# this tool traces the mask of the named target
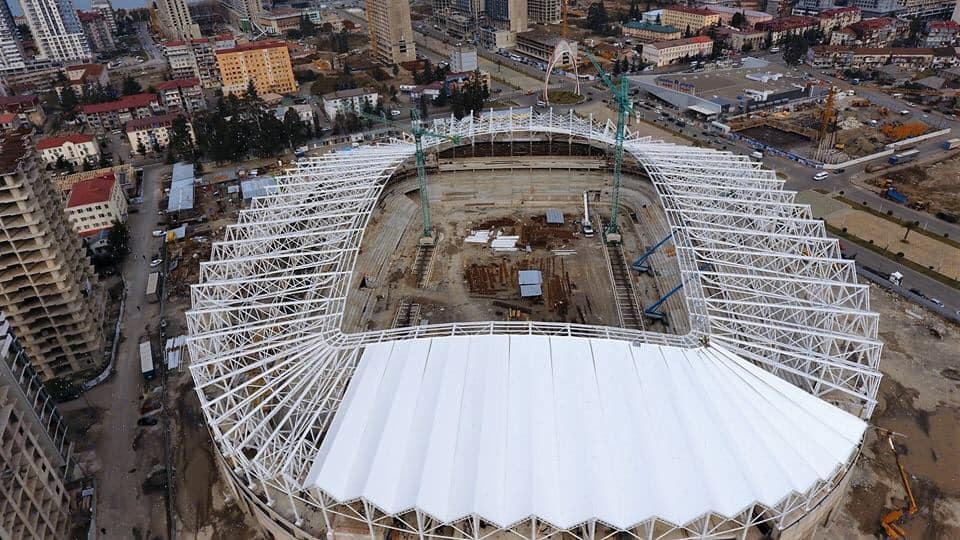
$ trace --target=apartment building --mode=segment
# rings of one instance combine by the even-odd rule
[[[228,33],[210,38],[202,38],[190,40],[171,41],[165,42],[161,45],[170,68],[171,79],[186,79],[195,78],[200,79],[203,89],[220,88],[220,73],[215,54],[217,50],[232,48],[236,47],[236,39]]]
[[[89,41],[92,51],[96,53],[112,51],[116,49],[116,44],[113,38],[113,34],[104,16],[101,13],[90,11],[91,12],[79,11],[78,16],[83,30]]]
[[[816,17],[820,20],[820,29],[828,36],[832,31],[839,30],[862,20],[862,11],[856,7],[848,6],[821,11]]]
[[[662,41],[681,39],[681,32],[673,26],[661,25],[644,21],[631,21],[623,25],[623,34],[643,43]]]
[[[88,61],[93,55],[88,40],[84,33],[72,0],[21,0],[21,5],[33,38],[39,52],[38,59],[57,62]]]
[[[91,0],[90,5],[90,10],[103,16],[111,33],[115,35],[118,31],[118,26],[115,12],[111,3],[110,0]]]
[[[21,131],[0,135],[0,212],[4,217],[0,222],[0,284],[0,306],[42,378],[49,379],[96,367],[103,361],[103,338],[102,331],[104,311],[102,291],[97,289],[97,279],[80,239],[70,228],[64,211],[63,200],[50,181],[43,177],[28,132]]]
[[[549,62],[561,38],[555,34],[547,32],[541,29],[537,29],[516,34],[515,51],[543,62]],[[557,66],[563,68],[572,67],[578,56],[578,45],[576,41],[566,40],[570,47],[570,52],[565,51],[557,62]]]
[[[366,105],[374,109],[379,103],[379,95],[373,88],[360,88],[333,92],[323,95],[322,100],[324,112],[331,121],[339,115],[345,114],[349,112],[358,113],[362,111]]]
[[[71,189],[66,205],[66,215],[74,231],[81,237],[90,236],[103,230],[112,228],[115,224],[126,222],[128,213],[128,203],[122,187],[112,172],[107,174],[76,183]]]
[[[163,82],[155,85],[161,104],[165,110],[171,113],[180,112],[194,113],[206,109],[206,103],[200,78],[187,78],[185,79],[175,79]]]
[[[70,484],[78,475],[79,470],[72,460],[72,446],[68,436],[68,428],[33,367],[33,362],[15,336],[14,330],[0,311],[0,462],[3,466],[3,480],[0,484],[0,538],[47,540],[59,540],[71,537],[71,516],[73,495],[69,490]]]
[[[22,45],[22,38],[14,20],[8,4],[5,1],[0,3],[0,71],[4,71],[14,69],[22,69],[26,67],[24,51]]]
[[[156,6],[156,12],[160,25],[160,30],[168,39],[183,40],[196,39],[201,37],[200,27],[193,20],[189,11],[186,0],[154,0],[153,4]]]
[[[528,23],[537,24],[558,24],[561,22],[562,10],[561,12],[562,5],[561,0],[527,0]]]
[[[696,36],[691,38],[659,42],[644,45],[641,58],[645,62],[658,67],[685,62],[699,55],[706,56],[713,52],[713,41],[705,36]]]
[[[924,69],[936,63],[950,63],[951,58],[938,55],[937,49],[927,48],[895,48],[828,46],[814,46],[809,49],[807,55],[807,63],[814,67],[841,67],[874,68],[889,64],[903,68],[918,69]]]
[[[758,24],[772,20],[774,16],[768,13],[742,8],[744,7],[732,7],[717,5],[710,5],[706,8],[718,14],[720,23],[727,25],[731,24],[735,15],[740,14],[744,21],[743,29],[752,29]]]
[[[701,29],[719,24],[720,20],[719,13],[703,8],[692,7],[676,4],[663,8],[660,15],[661,19],[661,24],[671,26],[678,29],[683,33],[692,34],[698,33]]]
[[[724,27],[717,30],[717,39],[723,39],[733,51],[744,51],[759,50],[764,46],[767,36],[767,32],[753,29],[739,30],[732,27]]]
[[[173,131],[173,121],[182,115],[178,112],[164,115],[135,119],[126,123],[125,132],[133,153],[145,154],[152,151],[161,152],[169,146],[171,135]],[[186,125],[192,140],[194,136],[192,125],[188,120]]]
[[[854,32],[856,36],[856,42],[859,46],[868,47],[885,47],[903,35],[903,32],[907,30],[907,26],[896,19],[891,17],[880,17],[876,18],[864,19],[847,27]]]
[[[118,100],[104,103],[83,105],[80,108],[80,119],[96,132],[119,129],[130,120],[138,118],[143,118],[162,113],[163,109],[156,94],[143,93],[126,96]]]
[[[951,46],[956,43],[960,34],[960,24],[951,20],[945,21],[929,21],[925,25],[921,42],[921,46],[934,48]]]
[[[529,13],[527,0],[486,0],[484,7],[487,21],[491,26],[493,30],[506,31],[508,35],[496,36],[496,31],[488,31],[487,40],[500,41],[506,41],[512,47],[514,34],[527,31],[529,27]]]
[[[231,24],[238,27],[244,31],[249,31],[253,30],[252,23],[257,21],[263,9],[259,0],[220,0],[220,5],[226,10],[228,19]]]
[[[215,52],[219,70],[224,95],[235,94],[243,95],[246,91],[251,80],[259,96],[268,93],[286,94],[295,92],[297,88],[286,43],[281,41],[262,41],[239,45],[230,49],[219,50]]]
[[[405,0],[367,0],[365,3],[371,52],[375,61],[388,65],[412,61],[416,59],[415,45],[410,16],[410,4]]]
[[[61,159],[71,163],[74,167],[79,169],[85,164],[94,164],[100,160],[101,152],[99,145],[95,137],[89,134],[71,134],[62,136],[43,138],[37,141],[36,146],[41,162],[47,165],[54,165]]]
[[[792,15],[771,20],[757,25],[757,28],[768,32],[770,36],[770,41],[775,44],[783,44],[790,36],[800,36],[810,31],[819,29],[820,25],[819,19],[812,17]]]
[[[267,11],[260,14],[259,18],[260,25],[267,34],[275,36],[281,36],[290,30],[299,30],[301,26],[301,21],[304,17],[319,26],[323,23],[320,10],[317,8],[311,7],[302,9],[288,8],[278,8]]]

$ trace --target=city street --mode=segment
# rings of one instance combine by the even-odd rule
[[[167,532],[165,504],[162,494],[144,495],[141,485],[154,463],[140,463],[140,455],[132,450],[138,427],[143,386],[139,360],[139,344],[148,334],[151,325],[156,324],[159,314],[159,304],[148,303],[144,297],[151,255],[159,248],[159,240],[150,234],[156,229],[160,179],[169,166],[156,165],[145,168],[140,211],[130,215],[128,223],[131,251],[124,265],[123,274],[126,285],[126,307],[121,328],[122,336],[115,361],[115,374],[105,382],[84,394],[84,398],[63,404],[62,409],[67,412],[92,406],[103,411],[101,430],[95,440],[95,448],[101,467],[97,474],[97,527],[106,529],[106,534],[100,537],[129,539],[134,528],[140,530],[143,538],[165,537]]]

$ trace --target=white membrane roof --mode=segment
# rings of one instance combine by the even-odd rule
[[[593,338],[526,335],[478,335],[414,339],[368,345],[305,482],[341,501],[365,499],[390,515],[415,508],[446,523],[473,514],[504,528],[533,515],[563,529],[594,519],[625,529],[655,516],[682,525],[710,512],[731,517],[756,502],[772,506],[793,493],[804,493],[845,465],[860,443],[866,423],[718,346],[686,348]]]

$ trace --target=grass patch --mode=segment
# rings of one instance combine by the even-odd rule
[[[570,91],[560,90],[555,90],[553,91],[549,91],[548,94],[550,104],[559,105],[570,105],[582,103],[585,100],[583,96]]]
[[[826,228],[829,232],[837,237],[858,245],[899,263],[917,272],[951,287],[960,290],[960,281],[951,278],[920,264],[914,262],[904,257],[899,257],[894,253],[851,234],[843,232],[842,229],[825,223]]]
[[[896,217],[864,205],[843,196],[838,195],[833,198],[842,202],[856,210],[863,211],[875,216],[904,227],[906,222]],[[919,227],[912,228],[912,234],[919,234],[941,242],[956,249],[960,249],[960,243],[956,240],[945,237],[942,235],[925,230]]]

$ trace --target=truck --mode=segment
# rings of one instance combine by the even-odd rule
[[[584,213],[584,218],[581,226],[582,232],[586,238],[590,238],[594,236],[594,230],[592,226],[589,204],[589,192],[584,191],[583,195]]]
[[[863,269],[869,272],[882,277],[897,286],[902,286],[903,274],[898,271],[892,273],[888,273],[872,268],[868,266],[863,266]]]
[[[914,149],[890,156],[888,162],[893,165],[897,165],[901,164],[906,163],[915,159],[918,157],[919,151]]]
[[[148,277],[146,288],[146,297],[148,302],[155,303],[159,300],[159,272],[151,272]]]
[[[899,192],[892,186],[886,188],[883,193],[885,197],[891,200],[901,204],[906,204],[909,197]]]
[[[152,353],[152,348],[149,339],[148,339],[139,343],[139,348],[141,372],[144,380],[150,381],[155,375],[155,371]]]
[[[943,149],[947,150],[951,150],[960,147],[960,138],[953,138],[943,142],[942,145]]]

